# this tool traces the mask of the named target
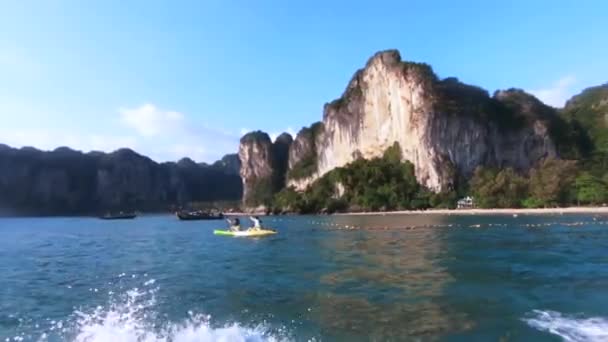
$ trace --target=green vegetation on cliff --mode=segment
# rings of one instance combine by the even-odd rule
[[[576,197],[577,202],[584,204],[594,204],[592,205],[602,204],[608,201],[608,173],[602,178],[597,177],[588,172],[583,172],[575,179]]]
[[[369,160],[359,159],[345,166],[333,170],[317,180],[305,192],[297,192],[292,188],[287,188],[275,195],[273,206],[277,212],[286,211],[304,213],[345,211],[366,211],[416,209],[423,209],[432,206],[447,207],[454,203],[456,198],[454,194],[433,194],[418,184],[415,177],[414,166],[409,162],[402,162],[400,147],[397,143],[385,151],[382,157],[374,158]]]
[[[317,160],[317,156],[313,154],[309,154],[303,158],[289,170],[287,175],[289,179],[301,179],[309,177],[314,174],[317,170],[318,165]]]
[[[470,188],[478,206],[484,208],[512,208],[527,207],[531,208],[548,207],[556,207],[574,205],[596,205],[605,203],[608,199],[608,169],[603,177],[598,177],[578,165],[575,160],[544,159],[526,175],[517,174],[513,169],[478,168],[470,182]]]
[[[513,88],[496,92],[493,97],[489,96],[487,90],[460,82],[457,78],[449,77],[435,83],[435,89],[438,97],[435,102],[435,110],[460,117],[471,117],[480,122],[491,123],[496,129],[505,132],[521,129],[526,126],[532,127],[535,121],[541,121],[546,125],[549,135],[554,143],[560,156],[569,159],[579,159],[588,156],[591,148],[591,144],[586,132],[578,122],[566,120],[558,114],[556,109],[546,105],[532,95],[520,89]]]
[[[590,174],[599,179],[603,178],[608,169],[608,84],[607,84],[586,89],[580,94],[568,101],[561,114],[569,123],[573,127],[582,135],[584,134],[586,138],[583,142],[587,153],[583,156],[581,164]]]
[[[436,208],[454,208],[458,197],[455,191],[435,195],[416,182],[413,164],[401,161],[400,148],[396,145],[387,150],[382,157],[369,160],[359,159],[341,168],[334,169],[316,181],[305,192],[298,192],[291,188],[284,189],[274,196],[273,207],[276,212],[291,212],[306,213],[352,211],[376,211]],[[478,207],[485,208],[530,208],[557,207],[575,205],[599,205],[608,201],[608,169],[603,177],[598,177],[583,169],[574,160],[544,159],[526,174],[521,174],[510,168],[501,169],[485,167],[479,167],[468,183],[461,191],[462,196],[468,188]]]
[[[495,99],[490,97],[486,90],[476,86],[466,84],[461,82],[456,77],[449,77],[435,83],[435,89],[438,96],[435,102],[436,110],[453,115],[460,116],[471,116],[483,122],[495,122],[501,129],[516,128],[522,126],[522,120]]]
[[[569,120],[577,123],[587,131],[592,140],[594,149],[598,152],[604,153],[608,153],[608,84],[603,85],[586,89],[580,94],[568,101],[563,111],[563,116]]]
[[[288,179],[300,179],[309,177],[317,171],[318,164],[317,147],[317,139],[323,130],[323,125],[321,122],[317,122],[308,127],[303,128],[297,135],[302,139],[306,139],[310,145],[310,149],[301,158],[296,164],[292,166],[287,175]]]
[[[516,208],[521,206],[521,201],[526,197],[527,191],[527,181],[510,168],[500,170],[492,168],[478,168],[470,182],[470,188],[478,206],[482,208]]]
[[[272,203],[274,194],[278,191],[276,184],[272,178],[268,177],[269,178],[264,178],[251,180],[249,185],[251,190],[249,191],[249,195],[244,200],[244,204],[249,207],[256,207],[260,205],[268,206]]]

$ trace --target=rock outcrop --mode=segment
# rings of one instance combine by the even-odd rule
[[[232,154],[228,154],[223,157],[212,165],[215,169],[222,170],[229,174],[235,175],[239,175],[241,165],[240,160],[237,153]]]
[[[283,133],[279,135],[273,144],[273,164],[274,176],[275,192],[285,187],[286,177],[287,169],[288,171],[289,153],[290,149],[293,142],[293,139],[291,135],[287,133]]]
[[[272,143],[268,134],[260,132],[252,132],[243,136],[240,141],[239,150],[239,158],[241,161],[240,175],[243,183],[243,202],[248,205],[255,205],[267,198],[272,191],[272,176],[274,172],[272,158]]]
[[[298,133],[289,151],[289,165],[287,176],[288,184],[302,190],[304,186],[308,184],[310,180],[317,171],[318,150],[317,147],[321,142],[319,140],[320,135],[323,130],[323,125],[320,121],[302,129]]]
[[[285,178],[288,162],[288,152],[292,142],[292,137],[286,133],[281,134],[273,144],[268,134],[263,132],[257,131],[246,134],[240,139],[239,154],[239,158],[241,161],[240,175],[243,183],[243,201],[246,206],[251,207],[263,206],[271,201],[273,194],[285,186]]]
[[[550,132],[554,121],[559,119],[554,110],[519,89],[497,92],[492,98],[485,90],[461,83],[456,78],[438,79],[429,65],[402,61],[398,51],[391,50],[378,53],[371,58],[364,68],[355,73],[341,98],[325,105],[321,130],[313,140],[309,132],[301,131],[291,148],[289,162],[289,185],[302,189],[315,179],[337,167],[343,166],[361,157],[367,159],[379,156],[396,142],[401,146],[403,159],[413,163],[418,181],[435,192],[449,189],[457,176],[469,177],[478,165],[508,166],[525,171],[540,159],[558,155]],[[297,165],[304,163],[308,166],[311,153],[315,154],[313,169],[299,175]]]
[[[31,148],[15,149],[2,144],[0,148],[0,212],[6,214],[27,214],[44,215],[67,214],[93,214],[110,210],[166,210],[173,205],[184,205],[190,202],[196,202],[220,200],[237,200],[241,198],[242,188],[240,177],[234,173],[234,164],[223,166],[219,164],[212,166],[196,163],[188,159],[183,159],[177,163],[157,163],[128,149],[121,149],[109,154],[98,152],[84,153],[63,147],[50,152],[46,152]],[[233,157],[226,157],[233,163]]]
[[[563,110],[563,115],[574,124],[580,127],[580,130],[587,132],[589,141],[585,141],[584,136],[581,140],[587,145],[588,150],[592,150],[604,153],[608,152],[608,82],[607,84],[588,88],[568,101]]]

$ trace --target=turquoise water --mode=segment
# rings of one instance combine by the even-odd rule
[[[266,218],[265,223],[280,231],[279,235],[258,239],[213,236],[212,229],[224,227],[223,222],[179,222],[172,216],[145,216],[129,221],[105,221],[92,218],[22,218],[0,219],[0,341],[263,341],[267,340],[310,341],[383,341],[387,340],[510,341],[608,341],[608,216],[522,216],[516,218],[509,216],[324,216]]]

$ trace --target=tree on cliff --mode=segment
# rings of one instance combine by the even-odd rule
[[[500,170],[493,168],[478,167],[476,170],[470,182],[470,186],[472,190],[477,205],[482,208],[517,208],[522,206],[522,199],[526,198],[528,184],[526,179],[519,175],[511,168]]]
[[[527,206],[544,207],[552,207],[575,202],[574,201],[575,196],[573,187],[577,172],[577,166],[576,161],[549,158],[542,161],[534,168],[530,171],[530,186],[529,184],[530,197],[527,202]]]
[[[588,172],[583,172],[575,179],[576,195],[577,201],[582,204],[601,204],[608,200],[608,191],[607,184],[600,178],[595,176]]]
[[[385,151],[382,157],[375,158],[368,160],[360,158],[345,166],[333,170],[316,181],[304,193],[297,193],[291,188],[283,190],[275,196],[275,204],[277,211],[286,210],[293,210],[304,213],[325,211],[329,212],[345,210],[349,208],[353,210],[387,210],[421,208],[429,207],[429,193],[416,182],[413,164],[401,161],[401,149],[397,143]]]
[[[401,161],[401,150],[399,144],[396,143],[385,151],[383,157],[369,160],[359,159],[344,167],[336,169],[336,179],[345,187],[344,196],[346,201],[367,210],[392,210],[400,208],[407,209],[411,208],[411,202],[419,188],[415,176],[413,164]]]

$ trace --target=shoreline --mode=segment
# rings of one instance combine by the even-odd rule
[[[608,214],[608,207],[566,207],[564,208],[515,208],[475,209],[439,209],[417,210],[388,211],[384,212],[364,212],[338,213],[332,214],[338,216],[367,216],[390,215],[510,215],[521,214],[526,215],[543,214]]]

